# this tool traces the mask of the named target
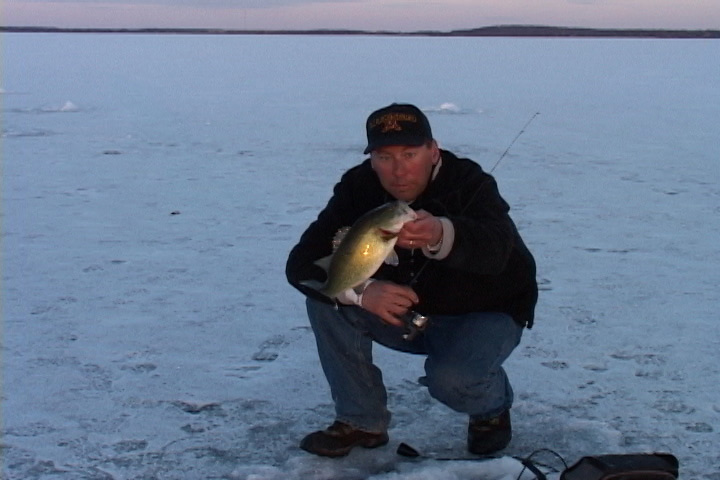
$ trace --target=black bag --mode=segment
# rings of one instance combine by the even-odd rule
[[[622,454],[587,456],[582,458],[576,463],[564,471],[560,476],[560,480],[674,480],[678,479],[679,464],[677,459],[674,455],[665,453],[653,453],[649,454]]]

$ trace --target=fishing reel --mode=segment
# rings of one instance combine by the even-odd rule
[[[405,322],[408,331],[403,335],[403,339],[407,341],[412,341],[425,330],[429,322],[429,317],[420,314],[414,311],[409,311],[400,318]]]

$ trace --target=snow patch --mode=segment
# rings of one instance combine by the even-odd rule
[[[584,454],[669,451],[678,455],[684,478],[717,478],[720,440],[718,390],[717,290],[720,283],[720,209],[718,98],[714,79],[720,78],[716,44],[708,41],[531,39],[334,38],[328,37],[94,35],[26,35],[3,36],[5,60],[7,85],[21,85],[32,94],[3,95],[2,281],[3,317],[3,479],[18,480],[97,478],[247,478],[264,479],[481,478],[486,467],[496,479],[518,474],[512,458],[492,463],[409,461],[395,456],[397,441],[408,440],[423,451],[452,458],[465,456],[467,417],[447,409],[418,384],[424,358],[378,349],[373,352],[387,384],[393,419],[388,447],[356,451],[338,460],[315,458],[297,447],[305,434],[330,425],[334,411],[300,295],[284,282],[286,254],[328,199],[340,174],[362,160],[365,114],[412,91],[416,105],[431,105],[433,132],[451,151],[460,148],[479,163],[492,165],[524,123],[529,111],[543,111],[493,173],[537,263],[542,286],[535,325],[505,365],[515,391],[513,440],[504,455],[522,457],[540,448],[553,448],[571,464]],[[437,67],[418,77],[396,74],[414,69],[418,52],[442,51],[426,60]],[[380,53],[359,64],[356,55],[370,40]],[[67,61],[87,63],[81,83]],[[36,107],[56,98],[70,98],[43,113]],[[492,115],[474,115],[479,100]],[[445,74],[466,64],[468,73]],[[135,68],[117,68],[122,58]]]

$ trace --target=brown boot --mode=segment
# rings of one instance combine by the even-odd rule
[[[481,420],[471,418],[468,427],[468,450],[472,453],[482,455],[487,455],[503,449],[509,444],[512,436],[512,430],[509,409],[498,416],[493,418]]]
[[[301,441],[300,448],[310,453],[322,456],[333,457],[338,457],[346,455],[356,446],[360,446],[366,448],[372,448],[379,447],[388,443],[389,438],[386,432],[375,433],[359,430],[343,422],[335,421],[332,425],[325,430],[315,432],[308,435]]]

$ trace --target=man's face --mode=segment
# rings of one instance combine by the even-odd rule
[[[381,147],[371,152],[371,164],[385,190],[396,199],[411,202],[418,198],[428,185],[433,168],[439,162],[440,154],[437,144],[434,140],[420,146],[407,146],[397,145]]]

